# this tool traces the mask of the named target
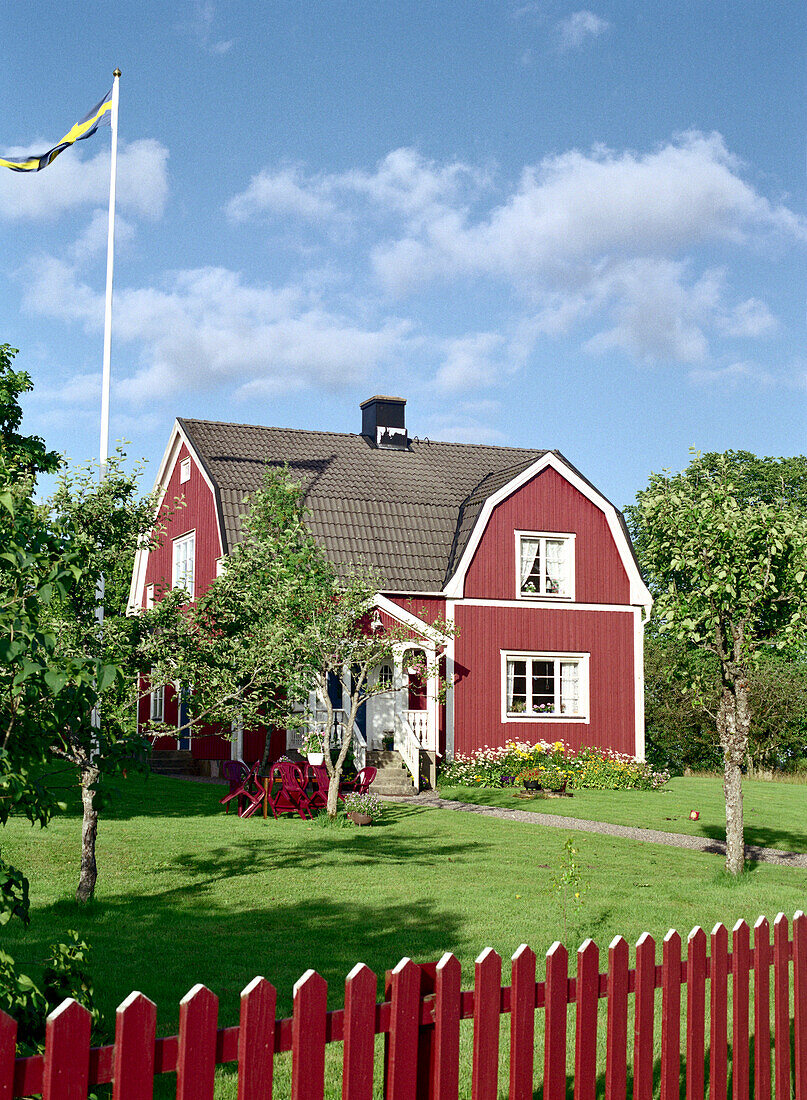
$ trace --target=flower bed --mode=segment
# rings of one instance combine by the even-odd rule
[[[537,770],[547,778],[546,788],[558,789],[565,779],[566,789],[631,789],[648,790],[661,788],[669,780],[669,772],[655,772],[648,764],[628,755],[590,746],[574,751],[562,741],[552,743],[541,741],[534,743],[510,741],[503,747],[482,749],[469,756],[458,755],[440,770],[438,782],[445,786],[500,786],[519,785],[523,773]]]

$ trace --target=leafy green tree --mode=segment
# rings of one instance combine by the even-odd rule
[[[750,481],[739,476],[734,454],[702,456],[696,453],[686,471],[651,475],[649,487],[638,494],[636,506],[630,510],[631,521],[640,528],[639,554],[655,598],[654,612],[659,631],[714,658],[720,678],[716,723],[723,759],[726,801],[727,869],[735,874],[743,870],[744,854],[741,768],[748,753],[752,711],[749,681],[752,673],[769,653],[799,644],[805,636],[804,580],[807,569],[807,535],[802,508],[783,487],[781,495],[775,485],[764,494],[749,491]],[[706,677],[698,675],[694,684],[702,696],[706,692]]]
[[[334,713],[328,690],[328,677],[352,671],[350,709],[335,746],[325,745],[325,761],[330,780],[327,812],[335,817],[338,784],[352,741],[352,733],[359,707],[369,695],[391,689],[373,685],[372,672],[391,658],[395,644],[408,638],[406,630],[373,630],[367,615],[379,582],[369,571],[358,569],[337,570],[307,527],[303,489],[285,468],[267,468],[262,490],[250,498],[250,508],[243,520],[244,538],[228,559],[226,569],[205,594],[176,616],[172,612],[184,600],[181,592],[168,593],[157,606],[167,606],[169,622],[151,636],[153,649],[150,659],[158,682],[182,681],[189,689],[189,708],[193,723],[218,722],[227,725],[291,727],[307,720],[299,705],[313,688],[327,717],[327,730],[334,730]]]
[[[127,607],[132,565],[137,547],[144,544],[156,549],[165,529],[154,521],[157,500],[154,494],[139,495],[142,465],[127,473],[124,452],[119,449],[108,461],[104,478],[99,483],[95,467],[63,468],[51,505],[52,522],[67,533],[82,565],[74,584],[50,602],[45,618],[61,654],[80,665],[97,669],[94,705],[88,708],[85,699],[71,711],[51,745],[51,754],[75,770],[81,792],[83,811],[80,871],[76,897],[82,903],[93,896],[97,879],[96,843],[99,809],[104,805],[107,780],[123,768],[145,764],[149,745],[138,733],[135,715],[149,631],[155,629],[155,615],[128,616]],[[164,622],[172,608],[165,606],[158,617]]]

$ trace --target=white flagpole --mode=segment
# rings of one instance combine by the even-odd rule
[[[106,285],[104,328],[101,416],[100,441],[100,480],[104,479],[108,458],[109,416],[111,368],[111,338],[114,240],[117,146],[120,69],[115,69],[114,74],[111,104],[111,154]]]

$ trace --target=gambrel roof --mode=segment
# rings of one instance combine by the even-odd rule
[[[286,464],[304,486],[311,530],[337,565],[363,564],[377,571],[387,592],[439,592],[459,561],[486,498],[548,452],[539,450],[411,439],[406,449],[380,449],[364,435],[256,426],[181,418],[177,422],[195,451],[216,491],[225,553],[240,541],[245,497],[260,488],[264,466]]]

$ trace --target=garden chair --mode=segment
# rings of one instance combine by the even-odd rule
[[[299,766],[291,762],[279,762],[272,766],[266,798],[267,805],[276,819],[283,812],[296,812],[304,820],[311,817],[311,800],[306,793],[303,772]]]
[[[350,788],[351,792],[360,795],[365,794],[376,777],[377,773],[377,768],[372,766],[366,766],[358,772],[354,781]]]
[[[225,804],[225,812],[229,814],[229,804],[231,796],[239,792],[249,771],[248,766],[241,760],[223,762],[223,773],[229,784],[228,795],[219,802]],[[239,794],[237,807],[240,814],[242,806],[242,795]]]
[[[219,801],[226,804],[234,798],[238,798],[238,816],[245,818],[254,815],[264,798],[265,794],[261,785],[257,783],[257,773],[261,765],[260,759],[249,770],[239,786]],[[242,796],[250,805],[242,806],[241,801]]]

